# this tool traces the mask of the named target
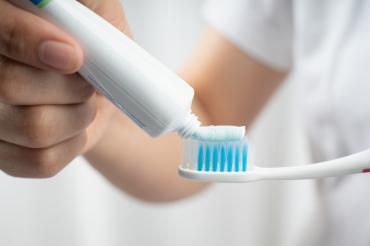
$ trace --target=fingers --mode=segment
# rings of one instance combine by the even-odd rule
[[[20,106],[16,107],[5,104],[0,104],[0,140],[3,141],[29,148],[45,148],[59,143],[79,134],[87,128],[90,123],[94,120],[96,113],[95,97],[93,97],[84,103],[73,105],[53,105],[31,106]]]
[[[61,170],[79,154],[80,154],[86,142],[86,133],[82,132],[76,136],[57,145],[47,148],[34,149],[26,148],[8,143],[4,142],[0,142],[0,170],[12,176],[34,178],[46,178],[54,176]]]
[[[95,91],[93,87],[81,77],[77,74],[69,75],[62,75],[52,72],[38,69],[16,62],[4,57],[0,57],[0,102],[1,102],[13,105],[18,105],[69,104],[75,104],[84,102],[93,95]]]
[[[83,54],[81,49],[75,41],[60,29],[44,20],[28,12],[14,6],[6,1],[0,1],[0,54],[22,63],[43,69],[56,70],[62,73],[74,73],[79,69],[83,61]]]
[[[80,2],[92,10],[118,28],[127,34],[131,34],[130,33],[129,29],[122,6],[122,5],[120,0],[111,0],[107,1],[97,0],[79,0],[79,2]]]
[[[39,17],[18,8],[6,1],[0,1],[0,165],[0,169],[13,176],[41,178],[53,176],[75,157],[90,148],[92,144],[96,143],[107,127],[113,107],[109,105],[95,105],[98,97],[92,87],[80,77],[74,73],[78,71],[83,61],[82,51],[78,44],[62,30]],[[128,30],[119,0],[106,1],[86,0],[82,2],[122,30]]]
[[[111,106],[104,106],[102,110],[96,103],[95,90],[77,75],[64,76],[59,74],[72,74],[78,70],[83,62],[82,50],[75,41],[59,28],[36,16],[12,5],[6,1],[0,1],[0,165],[0,169],[13,176],[41,178],[53,176],[75,157],[98,140],[97,135],[101,136],[108,124]],[[86,0],[82,2],[122,30],[128,30],[119,0],[106,1]],[[99,108],[97,119],[95,118]]]

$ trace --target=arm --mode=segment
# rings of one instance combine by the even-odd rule
[[[176,171],[180,154],[180,141],[175,135],[167,136],[160,139],[152,139],[147,136],[112,106],[110,102],[95,92],[93,88],[76,73],[83,63],[83,53],[77,42],[60,29],[44,20],[14,6],[8,1],[0,1],[0,170],[12,176],[32,178],[45,178],[54,176],[78,155],[85,153],[88,160],[100,171],[117,186],[138,197],[149,200],[170,200],[186,196],[201,189],[204,185],[188,182],[177,177]],[[249,124],[278,85],[284,74],[260,64],[241,52],[214,31],[209,31],[180,74],[193,85],[197,93],[194,103],[194,110],[205,124]],[[127,27],[121,6],[121,0],[100,1],[90,0],[80,0],[86,5],[127,33]]]
[[[283,80],[285,74],[260,63],[244,53],[232,44],[215,30],[210,29],[205,34],[184,67],[179,72],[181,76],[193,86],[196,92],[193,106],[193,110],[200,118],[203,124],[217,124],[250,125],[267,101]],[[134,196],[145,200],[158,201],[166,201],[181,198],[189,195],[204,188],[206,184],[194,183],[177,177],[177,168],[180,160],[181,146],[181,140],[174,134],[156,139],[152,139],[119,112],[116,111],[110,127],[99,142],[85,155],[89,162],[115,185]]]

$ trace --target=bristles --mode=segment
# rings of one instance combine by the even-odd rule
[[[246,139],[239,141],[219,142],[209,141],[209,142],[193,140],[185,140],[184,145],[182,164],[182,168],[198,171],[215,172],[246,172],[248,168],[248,157],[249,153],[248,148],[248,143]]]

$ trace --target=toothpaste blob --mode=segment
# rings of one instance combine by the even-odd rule
[[[237,141],[241,140],[245,137],[246,131],[244,126],[239,127],[235,126],[207,126],[205,127],[199,127],[194,133],[191,138],[195,140],[204,141]]]

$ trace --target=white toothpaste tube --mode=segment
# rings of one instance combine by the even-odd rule
[[[194,95],[194,89],[165,66],[139,46],[127,36],[102,18],[76,0],[12,0],[13,3],[42,17],[64,30],[78,41],[84,52],[84,63],[79,73],[98,90],[152,137],[156,137],[169,132],[175,131],[185,138],[191,137],[201,124],[196,116],[191,113],[191,106]]]

